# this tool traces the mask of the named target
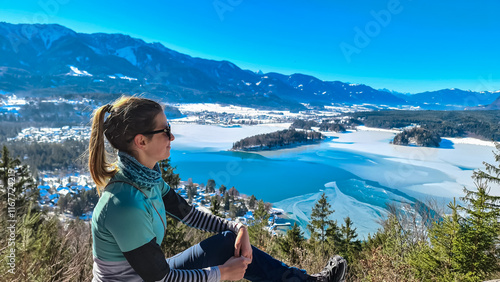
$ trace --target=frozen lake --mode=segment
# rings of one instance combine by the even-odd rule
[[[304,228],[309,218],[312,206],[321,193],[325,192],[335,212],[331,217],[341,223],[346,216],[350,216],[360,236],[364,237],[369,233],[373,234],[379,227],[378,220],[386,214],[385,207],[387,203],[403,203],[433,199],[444,206],[455,197],[463,196],[462,187],[473,188],[472,174],[474,169],[483,168],[483,161],[494,163],[493,150],[493,143],[470,139],[443,139],[442,148],[428,148],[399,146],[389,144],[396,132],[361,127],[356,131],[345,133],[325,133],[330,137],[323,143],[279,150],[256,152],[228,152],[233,143],[245,137],[285,129],[290,124],[276,124],[227,128],[214,125],[178,124],[174,121],[173,129],[176,139],[172,144],[172,164],[176,166],[182,180],[192,178],[195,183],[206,183],[209,178],[215,179],[217,187],[222,184],[229,188],[233,186],[241,193],[255,196],[289,212]],[[491,192],[500,196],[500,188],[494,187]]]

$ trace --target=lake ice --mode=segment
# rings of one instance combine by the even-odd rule
[[[369,233],[373,234],[379,227],[378,221],[386,215],[385,204],[433,200],[444,206],[455,197],[463,196],[462,190],[464,186],[470,189],[474,187],[471,177],[474,169],[484,168],[483,161],[494,163],[493,143],[470,139],[443,139],[444,148],[428,148],[400,146],[389,144],[396,133],[394,131],[373,129],[361,127],[357,130],[344,133],[325,133],[330,137],[323,143],[279,150],[256,152],[236,152],[228,151],[234,142],[249,136],[286,129],[291,124],[271,124],[230,128],[213,125],[183,124],[174,122],[172,130],[176,138],[172,145],[172,163],[183,180],[191,178],[198,183],[205,183],[210,178],[215,179],[218,188],[221,183],[229,188],[233,186],[243,194],[254,195],[259,199],[270,202],[275,206],[291,213],[293,218],[305,226],[309,218],[312,207],[321,194],[325,192],[335,212],[331,217],[340,224],[347,215],[352,219],[359,235],[362,239]],[[491,194],[500,195],[500,187],[492,187]]]

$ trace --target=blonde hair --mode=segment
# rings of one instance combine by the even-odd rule
[[[155,130],[154,118],[163,111],[163,107],[156,102],[148,99],[136,97],[127,97],[123,96],[111,104],[100,107],[94,111],[89,144],[89,154],[88,163],[91,176],[97,186],[98,193],[101,194],[101,190],[105,187],[107,181],[117,173],[118,169],[115,163],[108,162],[106,154],[104,138],[106,138],[113,148],[131,154],[131,140],[139,133]],[[106,112],[110,115],[105,119]]]

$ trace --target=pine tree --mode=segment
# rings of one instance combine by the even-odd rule
[[[219,192],[222,196],[223,195],[226,193],[227,187],[226,189],[225,185],[221,185],[219,188]]]
[[[476,177],[476,184],[477,192],[464,188],[465,197],[461,198],[467,205],[458,207],[467,214],[464,220],[457,245],[454,259],[457,265],[457,270],[465,274],[473,280],[480,280],[486,278],[489,273],[499,270],[499,263],[497,247],[500,243],[499,237],[500,233],[500,226],[499,222],[500,214],[500,197],[489,195],[489,187],[486,185],[487,181],[482,177]]]
[[[310,224],[307,226],[311,233],[311,239],[320,241],[322,253],[324,250],[324,244],[326,237],[326,231],[328,227],[337,225],[335,221],[329,219],[330,215],[335,211],[331,209],[331,205],[328,203],[326,194],[322,193],[321,198],[317,201],[312,209]]]
[[[14,210],[17,215],[22,215],[27,213],[29,208],[31,213],[39,210],[38,199],[39,201],[40,195],[39,190],[28,166],[26,165],[22,165],[20,159],[14,159],[10,157],[10,153],[6,146],[3,146],[2,151],[2,155],[0,161],[0,179],[1,183],[0,196],[0,200],[5,203]]]
[[[170,257],[181,252],[185,250],[191,246],[191,242],[186,239],[188,231],[186,225],[181,223],[180,222],[167,215],[167,222],[168,230],[165,234],[164,240],[162,242],[161,247],[167,257]]]
[[[281,251],[285,257],[289,258],[291,264],[295,264],[299,263],[300,255],[300,251],[303,247],[305,240],[303,236],[303,233],[300,228],[295,221],[293,227],[289,230],[288,230],[286,234],[283,238],[279,240],[279,247]]]
[[[224,209],[225,211],[229,211],[230,207],[230,197],[228,192],[226,191],[224,194]]]
[[[248,206],[250,209],[254,209],[256,202],[256,197],[253,195],[252,194],[249,200],[248,205]]]
[[[220,211],[220,202],[219,197],[218,195],[214,195],[211,199],[211,208],[210,206],[211,213],[217,216],[221,216]]]
[[[229,213],[229,217],[234,219],[239,216],[243,216],[248,210],[246,206],[244,201],[240,199],[234,201],[230,204]]]
[[[250,239],[251,243],[259,248],[264,249],[266,244],[270,237],[270,235],[266,228],[270,215],[266,210],[264,202],[260,200],[257,205],[257,207],[254,211],[253,215],[255,220],[251,220],[248,228],[249,230]]]
[[[187,193],[188,201],[191,202],[192,202],[193,198],[197,195],[197,189],[195,185],[191,182],[188,181],[188,183],[185,187]]]
[[[209,193],[213,193],[215,192],[215,188],[216,184],[214,180],[213,179],[209,179],[207,182],[206,188],[206,192]]]
[[[328,237],[333,239],[335,248],[339,254],[345,258],[348,262],[352,262],[354,257],[358,254],[361,249],[361,242],[355,238],[357,238],[356,228],[353,228],[353,223],[349,216],[344,219],[345,226],[343,223],[339,229],[335,226],[330,227],[327,231]]]
[[[439,279],[448,277],[450,279],[461,279],[456,274],[456,263],[454,263],[454,254],[457,250],[459,240],[458,240],[461,227],[460,224],[461,219],[458,214],[458,206],[455,200],[448,205],[451,211],[451,215],[444,215],[441,220],[434,223],[429,230],[430,246],[425,244],[421,251],[415,255],[415,258],[412,262],[415,267],[416,273],[421,279],[426,280],[433,278]]]
[[[429,279],[429,275],[433,278],[444,280],[452,279],[462,281],[480,281],[486,279],[494,272],[499,270],[498,247],[500,243],[499,237],[500,233],[500,197],[490,195],[488,184],[499,185],[500,168],[485,162],[486,171],[479,170],[474,172],[473,177],[476,187],[475,191],[464,188],[464,197],[460,199],[466,204],[461,206],[453,202],[448,206],[452,211],[452,216],[444,216],[440,222],[436,222],[429,231],[431,245],[423,250],[419,258],[422,258],[422,263],[417,263],[417,272],[422,279]],[[500,156],[495,151],[495,160],[500,163]],[[459,211],[463,212],[460,217]]]
[[[70,194],[69,193],[67,194],[59,197],[59,198],[57,202],[57,206],[59,207],[59,211],[60,213],[64,213],[68,208],[69,207],[72,200],[72,198]]]
[[[173,189],[175,189],[179,186],[180,182],[180,179],[179,174],[174,173],[175,168],[177,167],[172,167],[170,163],[170,158],[159,162],[160,170],[162,174],[162,177],[167,184]]]
[[[459,209],[467,213],[461,232],[460,241],[455,259],[460,268],[461,272],[475,279],[481,279],[486,278],[489,273],[500,270],[499,265],[499,254],[497,249],[500,244],[499,235],[500,237],[500,196],[492,196],[489,192],[491,188],[490,185],[497,187],[500,183],[500,144],[496,143],[496,147],[497,151],[493,153],[498,166],[484,162],[486,170],[478,170],[474,172],[473,177],[477,190],[474,191],[464,188],[465,195],[461,200],[465,202],[466,206],[459,206]]]

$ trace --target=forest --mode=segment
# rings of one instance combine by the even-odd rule
[[[311,130],[312,127],[318,127],[320,131],[340,132],[344,132],[348,129],[354,128],[357,126],[363,124],[359,120],[351,118],[345,119],[330,119],[322,120],[321,123],[314,120],[307,120],[297,119],[291,124],[290,128],[298,129]]]
[[[385,128],[387,129],[396,128],[400,129],[408,126],[418,125],[422,128],[433,132],[442,137],[473,137],[487,140],[500,141],[500,111],[422,111],[393,110],[389,111],[378,111],[350,113],[346,115],[357,119],[366,126],[370,127]]]
[[[243,204],[254,211],[254,220],[248,223],[251,244],[288,264],[315,273],[322,269],[328,257],[338,254],[346,258],[349,264],[347,281],[481,281],[500,278],[500,260],[499,256],[500,236],[500,197],[489,195],[491,187],[500,185],[500,144],[494,152],[497,163],[485,165],[485,169],[475,171],[473,177],[476,187],[469,189],[464,188],[464,196],[459,204],[455,201],[448,203],[449,213],[439,208],[423,209],[413,205],[397,206],[388,206],[388,212],[378,231],[364,240],[359,239],[354,226],[356,219],[347,217],[341,222],[332,221],[330,217],[335,211],[324,193],[316,201],[311,211],[308,229],[311,233],[311,238],[305,238],[303,232],[296,224],[283,235],[273,236],[265,229],[269,216],[269,206],[252,196],[244,198]],[[18,195],[14,211],[0,213],[0,248],[1,258],[0,269],[6,281],[92,281],[92,239],[88,224],[78,219],[61,222],[58,215],[40,209],[38,205],[37,187],[30,170],[20,159],[12,157],[5,146],[0,159],[0,209],[7,211],[8,194],[5,186],[12,185]],[[168,229],[161,248],[167,258],[209,237],[210,233],[192,229],[168,217]],[[163,162],[163,179],[173,187],[177,187],[179,179],[174,168]],[[211,198],[211,212],[220,215],[226,207],[221,198]],[[236,189],[224,189],[221,184],[218,191],[223,193],[229,204],[235,204]],[[206,189],[217,189],[214,180],[207,182]],[[416,209],[438,212],[425,214],[419,213]],[[13,217],[15,221],[15,232],[11,231]],[[14,174],[16,180],[8,182]]]
[[[29,165],[34,174],[37,175],[39,171],[85,171],[87,168],[86,161],[87,161],[85,153],[88,146],[88,141],[67,140],[61,143],[48,143],[26,142],[0,142],[0,146],[8,146],[12,156],[21,158],[25,164]]]
[[[243,139],[234,143],[232,149],[233,150],[243,150],[248,151],[277,149],[294,145],[307,144],[319,141],[325,138],[320,132],[310,131],[296,130],[293,128],[285,130],[279,131],[266,134],[262,134],[249,137]]]

